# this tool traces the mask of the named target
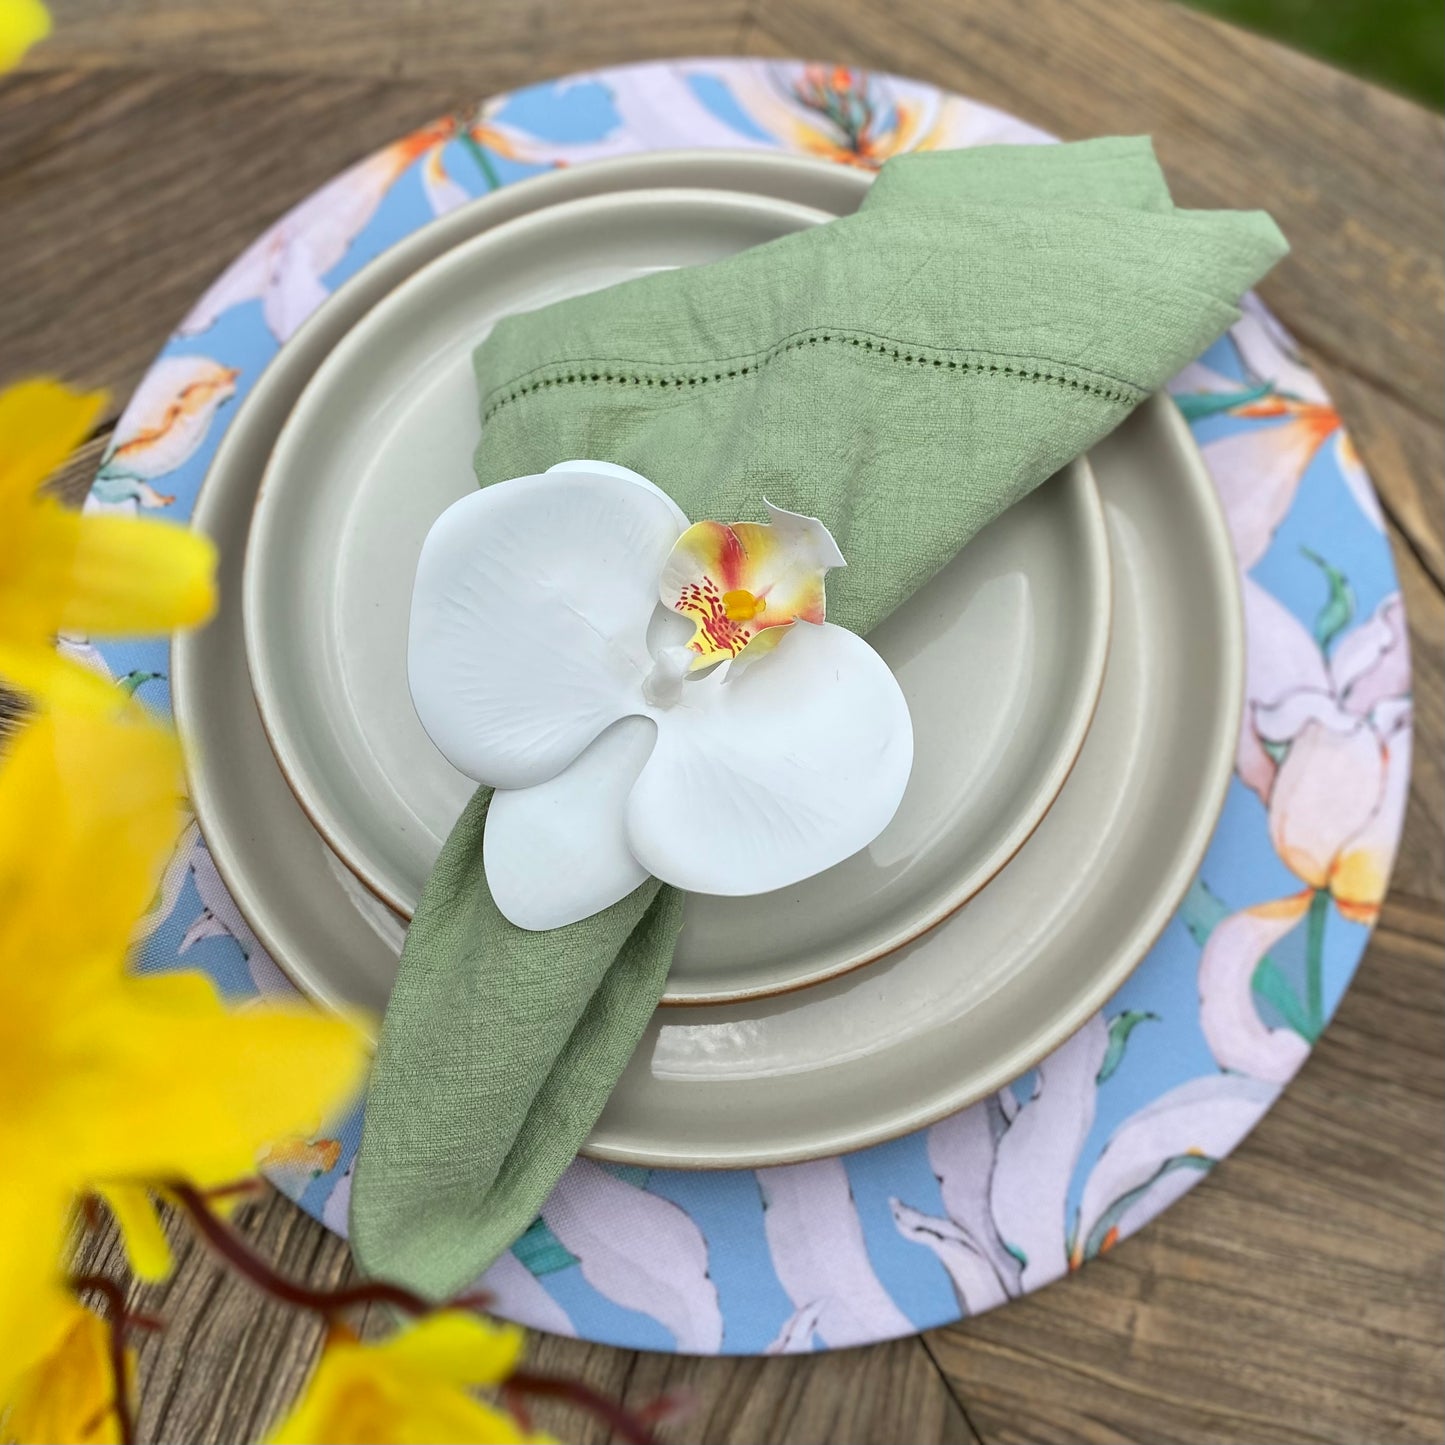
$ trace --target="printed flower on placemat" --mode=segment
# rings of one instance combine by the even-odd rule
[[[1374,923],[1384,896],[1407,799],[1410,765],[1409,661],[1401,598],[1391,593],[1365,621],[1349,628],[1350,592],[1345,578],[1318,558],[1330,584],[1330,599],[1321,611],[1314,636],[1280,603],[1249,577],[1243,583],[1250,643],[1247,697],[1237,763],[1238,776],[1267,806],[1270,838],[1280,858],[1303,884],[1299,891],[1243,909],[1215,922],[1207,934],[1199,967],[1200,1023],[1220,1066],[1277,1083],[1288,1081],[1324,1028],[1323,949],[1330,905],[1355,922]],[[1303,997],[1270,961],[1269,951],[1307,919]],[[1262,991],[1282,1020],[1269,1025],[1259,1012],[1255,993]]]
[[[462,772],[494,787],[482,850],[488,884],[502,915],[523,928],[546,929],[580,920],[623,898],[651,875],[691,891],[736,896],[770,891],[818,873],[865,847],[889,823],[901,800],[913,759],[908,704],[886,664],[859,636],[824,621],[824,572],[844,560],[822,523],[771,507],[771,524],[701,522],[693,527],[666,494],[633,472],[596,462],[569,462],[536,476],[503,482],[459,500],[437,520],[423,547],[414,590],[408,656],[409,681],[419,719],[441,752]]]

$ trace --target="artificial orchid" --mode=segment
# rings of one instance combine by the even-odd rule
[[[872,842],[897,811],[912,764],[912,733],[906,700],[884,661],[856,634],[824,621],[824,572],[845,562],[823,523],[769,506],[769,524],[700,522],[694,527],[667,494],[634,472],[604,462],[574,461],[472,493],[441,514],[423,545],[413,594],[408,657],[409,682],[418,717],[441,753],[467,776],[494,787],[483,847],[487,883],[502,914],[517,926],[537,931],[576,922],[622,899],[651,875],[688,890],[736,897],[783,888],[834,865]]]

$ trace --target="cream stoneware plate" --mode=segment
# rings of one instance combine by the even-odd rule
[[[1104,1005],[1165,927],[1203,858],[1228,786],[1243,688],[1242,622],[1232,554],[1214,488],[1173,403],[1159,396],[1092,453],[1109,524],[1116,592],[1111,652],[1099,711],[1077,765],[1055,804],[1017,856],[986,889],[937,930],[872,967],[788,997],[718,1008],[658,1012],[591,1136],[588,1152],[608,1160],[661,1167],[754,1167],[846,1152],[917,1130],[1017,1078]]]
[[[474,487],[470,463],[479,433],[470,353],[498,318],[667,266],[704,262],[829,218],[827,212],[764,196],[696,189],[646,189],[560,202],[481,233],[425,266],[366,315],[316,370],[282,431],[265,473],[247,547],[243,593],[246,647],[260,713],[283,773],[323,837],[361,883],[398,913],[409,917],[439,849],[476,785],[449,765],[421,729],[406,686],[406,641],[412,579],[423,540],[439,513]],[[739,899],[690,897],[666,1002],[721,1002],[784,992],[840,974],[902,946],[960,907],[1007,863],[1055,799],[1083,743],[1103,678],[1110,604],[1108,548],[1101,505],[1087,464],[1078,461],[992,525],[870,638],[897,675],[913,714],[916,756],[906,797],[892,823],[870,846],[827,872],[776,893]]]
[[[1115,556],[1113,643],[1097,720],[1073,773],[1041,827],[987,890],[921,942],[868,969],[793,995],[720,1008],[670,1010],[659,1015],[584,1153],[662,1167],[750,1167],[847,1151],[909,1132],[1002,1086],[1063,1040],[1118,987],[1166,923],[1201,860],[1228,781],[1242,688],[1242,635],[1233,563],[1214,492],[1182,420],[1164,398],[1151,402],[1093,454]],[[355,320],[420,264],[485,226],[557,200],[629,187],[698,185],[767,193],[840,214],[857,204],[859,180],[849,169],[782,156],[665,153],[583,167],[510,188],[417,234],[422,250],[388,252],[322,308],[260,379],[232,425],[195,509],[194,524],[220,544],[222,607],[211,627],[177,639],[172,662],[176,718],[190,740],[192,802],[219,870],[262,942],[302,988],[324,1003],[354,1002],[379,1011],[389,991],[403,925],[329,853],[277,770],[254,707],[244,661],[239,594],[243,550],[259,479],[280,428],[309,376]]]

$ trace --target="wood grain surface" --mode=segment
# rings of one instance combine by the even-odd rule
[[[1438,1441],[1445,1437],[1442,1268],[1445,892],[1445,267],[1442,262],[1444,131],[1440,117],[1263,40],[1151,0],[632,0],[621,6],[560,0],[56,0],[57,31],[0,90],[0,382],[38,370],[109,388],[118,408],[188,304],[264,225],[347,163],[428,117],[484,95],[576,69],[668,55],[740,53],[843,61],[911,74],[998,105],[1065,136],[1151,131],[1183,204],[1269,207],[1295,248],[1262,290],[1324,375],[1379,487],[1407,602],[1417,682],[1415,783],[1393,890],[1362,967],[1325,1038],[1279,1104],[1229,1161],[1143,1233],[1067,1280],[979,1319],[882,1347],[788,1360],[702,1360],[625,1352],[537,1335],[530,1346],[537,1367],[571,1372],[633,1405],[685,1386],[696,1408],[667,1438],[695,1442],[815,1442]],[[221,1270],[176,1226],[181,1265],[170,1282],[137,1296],[170,1327],[141,1346],[142,1439],[202,1443],[256,1439],[305,1379],[319,1343],[316,1322],[273,1305]],[[246,1235],[285,1270],[320,1284],[350,1277],[347,1247],[275,1194],[243,1214]],[[539,1424],[570,1440],[603,1441],[607,1431],[561,1408],[539,1412]],[[91,476],[114,413],[59,484],[78,497]],[[124,1273],[115,1239],[101,1232],[85,1245],[88,1266]]]

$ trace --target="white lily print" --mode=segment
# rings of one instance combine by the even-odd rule
[[[722,1347],[723,1323],[715,1286],[708,1274],[708,1244],[693,1220],[676,1205],[633,1184],[586,1158],[575,1160],[543,1208],[542,1219],[562,1246],[577,1259],[584,1277],[594,1289],[617,1304],[652,1317],[672,1334],[677,1349],[682,1353],[714,1354]],[[626,1229],[615,1227],[614,1221],[626,1218]]]
[[[872,1266],[843,1160],[835,1157],[755,1171],[765,1210],[764,1227],[775,1270],[796,1311],[783,1325],[768,1353],[796,1353],[812,1349],[814,1337],[826,1348],[841,1348],[912,1333],[915,1327],[884,1288]]]
[[[899,1233],[933,1252],[949,1274],[964,1312],[973,1315],[1047,1284],[1127,1237],[1175,1200],[1237,1144],[1274,1100],[1277,1089],[1260,1081],[1224,1074],[1194,1079],[1165,1094],[1118,1125],[1090,1171],[1075,1211],[1067,1204],[1084,1143],[1095,1116],[1098,1075],[1108,1052],[1110,1032],[1099,1015],[1040,1066],[1033,1096],[1019,1107],[1008,1090],[929,1130],[929,1153],[948,1213],[932,1217],[898,1199],[892,1206]]]
[[[240,304],[260,300],[265,324],[278,342],[285,342],[331,293],[328,277],[375,216],[383,200],[403,175],[422,159],[422,189],[435,215],[445,215],[472,198],[472,192],[447,169],[447,146],[454,142],[466,151],[490,191],[502,185],[494,163],[496,157],[536,164],[557,163],[553,151],[499,118],[508,97],[490,99],[470,112],[439,118],[367,157],[315,192],[263,234],[205,294],[182,323],[178,334],[191,337],[209,329],[221,316]]]
[[[563,1307],[546,1289],[537,1277],[519,1261],[513,1253],[507,1252],[498,1258],[478,1282],[478,1288],[487,1294],[489,1312],[532,1329],[575,1338],[578,1330]]]
[[[1205,444],[1202,450],[1221,495],[1241,570],[1246,572],[1264,556],[1282,519],[1288,514],[1305,472],[1325,445],[1332,445],[1343,477],[1363,515],[1380,531],[1385,526],[1373,489],[1333,402],[1312,372],[1302,362],[1292,339],[1252,295],[1242,302],[1243,318],[1228,332],[1248,378],[1242,383],[1194,362],[1169,383],[1172,394],[1190,420],[1221,413],[1275,424],[1253,426]]]
[[[992,109],[902,78],[872,74],[846,66],[811,64],[776,64],[765,68],[749,65],[718,68],[740,109],[782,148],[871,170],[903,152],[996,143],[1041,143],[1050,139],[1045,133]],[[731,143],[757,143],[755,138],[733,129]],[[706,74],[710,67],[698,66],[695,73]]]
[[[452,138],[457,123],[447,117],[423,127],[352,166],[300,203],[262,235],[202,298],[181,325],[180,334],[187,337],[206,331],[227,311],[246,302],[260,300],[267,327],[279,343],[287,341],[330,292],[324,278],[342,260],[394,184],[422,156]]]
[[[163,358],[150,370],[117,424],[86,504],[86,511],[127,513],[168,507],[176,499],[151,484],[181,468],[204,442],[218,409],[234,396],[238,370],[203,356],[172,356]]]
[[[254,986],[261,997],[294,992],[294,987],[274,962],[256,937],[225,886],[206,847],[199,841],[189,852],[189,865],[203,909],[189,925],[176,952],[182,957],[201,939],[222,936],[232,938],[240,947]]]
[[[1294,1074],[1324,1026],[1323,949],[1331,905],[1354,922],[1373,923],[1382,903],[1403,819],[1409,784],[1411,731],[1410,668],[1403,605],[1398,593],[1385,597],[1370,617],[1345,631],[1351,604],[1347,581],[1323,563],[1332,591],[1312,637],[1300,621],[1249,578],[1243,582],[1251,657],[1238,759],[1239,775],[1267,807],[1270,837],[1280,858],[1301,881],[1300,891],[1254,904],[1212,923],[1199,964],[1200,1025],[1220,1066],[1273,1083],[1284,1083]],[[1266,963],[1270,950],[1303,922],[1307,927],[1303,999]],[[1265,968],[1271,997],[1286,1016],[1283,1025],[1268,1024],[1259,1012],[1256,995]]]

